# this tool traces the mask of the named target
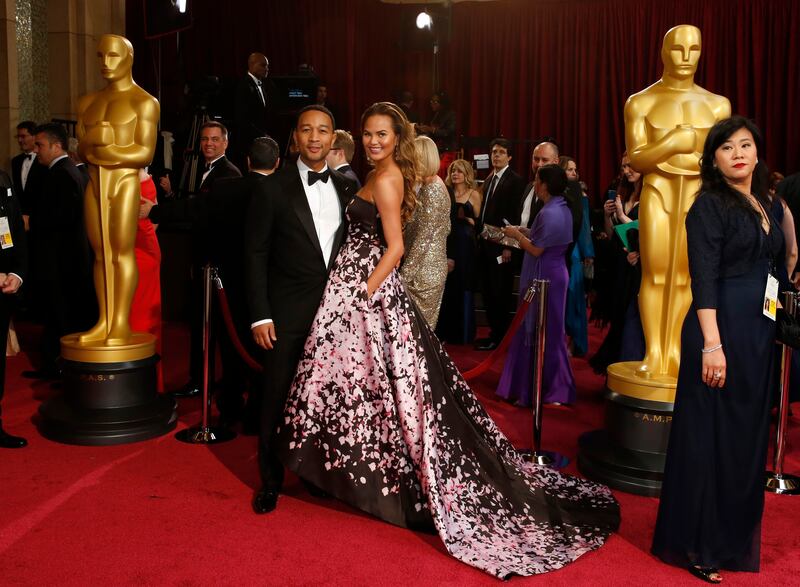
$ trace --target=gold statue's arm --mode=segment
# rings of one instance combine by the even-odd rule
[[[631,161],[631,166],[639,172],[645,174],[655,171],[658,165],[676,154],[695,154],[697,138],[695,130],[687,125],[680,125],[670,131],[660,139],[654,140],[648,137],[645,114],[641,110],[641,106],[633,96],[627,100],[624,111],[625,129],[627,151]]]
[[[151,163],[155,152],[157,128],[160,108],[157,102],[151,98],[143,101],[141,109],[137,114],[134,142],[130,145],[122,146],[114,144],[97,144],[93,150],[92,156],[96,160],[88,162],[112,168],[128,167],[141,168]]]

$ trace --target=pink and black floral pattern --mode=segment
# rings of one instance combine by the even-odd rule
[[[601,545],[619,525],[619,507],[608,488],[523,461],[486,412],[406,294],[395,271],[368,300],[365,281],[382,255],[378,213],[372,204],[357,197],[348,205],[349,236],[338,256],[304,350],[288,400],[281,432],[284,462],[293,471],[347,503],[393,523],[417,529],[434,527],[452,556],[496,576],[529,575],[557,569]]]

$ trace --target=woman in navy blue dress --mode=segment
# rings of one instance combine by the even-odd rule
[[[652,551],[665,562],[684,567],[706,582],[721,583],[720,569],[755,572],[759,570],[760,526],[764,501],[764,474],[768,444],[769,416],[774,378],[775,321],[764,315],[764,296],[768,275],[775,275],[783,240],[782,230],[769,211],[765,164],[757,162],[762,139],[756,126],[747,119],[737,116],[718,122],[708,134],[701,161],[702,187],[686,219],[689,264],[693,301],[682,330],[680,367],[662,491]]]

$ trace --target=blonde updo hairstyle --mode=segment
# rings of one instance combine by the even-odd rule
[[[456,159],[448,166],[447,175],[445,182],[448,187],[453,187],[452,176],[455,170],[461,171],[464,176],[464,182],[468,190],[469,189],[476,189],[475,176],[474,170],[471,164],[467,161],[463,159]]]
[[[417,136],[414,141],[418,164],[419,180],[424,180],[437,174],[440,166],[440,159],[437,146],[433,140],[426,136]]]
[[[398,136],[398,143],[393,156],[396,163],[400,169],[403,179],[404,188],[403,201],[401,207],[401,219],[404,225],[411,218],[417,203],[416,193],[414,188],[419,175],[417,158],[414,139],[416,134],[414,128],[409,122],[404,112],[396,104],[389,102],[377,102],[368,108],[361,117],[361,125],[363,129],[366,120],[372,116],[379,115],[387,116],[391,119],[393,131]]]

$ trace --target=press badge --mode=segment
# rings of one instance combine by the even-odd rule
[[[774,321],[776,320],[777,300],[779,283],[777,279],[770,274],[768,274],[764,298],[763,309],[763,314],[767,317]]]
[[[0,218],[0,247],[4,250],[13,247],[13,242],[12,238],[9,224],[8,217],[4,216]]]

